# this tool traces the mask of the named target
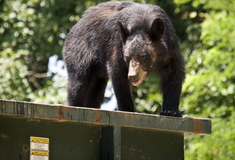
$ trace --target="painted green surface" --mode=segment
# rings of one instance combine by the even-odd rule
[[[93,125],[91,126],[86,124],[66,123],[57,123],[45,120],[41,120],[35,121],[24,118],[14,118],[7,116],[0,116],[0,132],[1,136],[0,141],[0,160],[7,160],[11,159],[18,160],[29,160],[30,140],[30,136],[44,137],[49,138],[49,154],[51,160],[55,159],[60,160],[68,160],[77,157],[84,160],[89,159],[95,160],[99,159],[100,154],[100,127]]]
[[[76,159],[80,160],[131,160],[135,159],[142,160],[175,160],[179,160],[184,159],[184,135],[193,135],[210,134],[211,128],[211,121],[208,119],[182,118],[166,117],[162,116],[134,113],[111,111],[105,111],[96,109],[84,108],[78,108],[59,105],[50,105],[11,101],[4,100],[0,100],[0,160],[11,159],[28,160],[30,152],[30,136],[43,137],[49,138],[49,158],[59,160],[72,160]]]
[[[191,118],[191,117],[180,118],[163,116],[148,114],[135,113],[114,111],[107,111],[96,109],[77,107],[71,107],[60,105],[51,105],[21,102],[14,101],[0,100],[0,115],[6,115],[13,116],[26,117],[32,119],[46,119],[50,120],[63,122],[64,121],[72,122],[91,123],[99,125],[118,125],[122,126],[146,128],[168,131],[172,131],[178,133],[184,133],[185,135],[198,134],[200,135],[205,134],[211,134],[211,123],[210,119]]]

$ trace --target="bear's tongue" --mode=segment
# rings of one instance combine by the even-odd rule
[[[148,72],[144,72],[142,76],[138,81],[134,82],[132,82],[133,86],[137,86],[142,83],[147,73]]]
[[[142,83],[143,80],[140,79],[140,80],[136,82],[132,82],[133,86],[137,86]]]

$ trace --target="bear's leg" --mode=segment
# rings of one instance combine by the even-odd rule
[[[87,93],[87,89],[89,85],[89,79],[85,77],[81,78],[83,79],[76,77],[78,76],[69,76],[68,81],[67,89],[68,93],[68,98],[67,96],[68,104],[68,105],[73,106],[78,106],[83,107],[85,104],[85,97]]]
[[[174,70],[175,68],[174,72],[171,72],[170,74],[163,76],[162,81],[163,100],[162,110],[160,114],[163,115],[172,116],[181,117],[181,114],[178,109],[179,108],[180,98],[184,76],[184,72],[179,69],[178,70],[175,66]]]
[[[114,72],[115,73],[111,74],[111,78],[114,90],[118,105],[118,110],[123,111],[135,112],[134,111],[134,104],[132,98],[132,96],[130,88],[130,83],[127,77],[127,71],[119,71],[118,73]]]
[[[163,101],[162,110],[160,114],[162,115],[166,115],[171,116],[181,117],[181,114],[178,109],[180,99],[181,89],[181,84],[175,85],[174,83],[174,86],[170,83],[166,84],[164,84],[163,95]]]
[[[85,106],[95,108],[100,108],[100,107],[103,102],[105,89],[106,87],[108,78],[104,77],[98,77],[94,75],[91,80],[89,84],[89,87],[86,95],[85,102]]]

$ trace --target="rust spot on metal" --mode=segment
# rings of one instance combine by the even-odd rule
[[[26,152],[29,150],[29,146],[25,144],[22,146],[23,151]]]
[[[5,134],[1,132],[0,134],[2,138],[9,139],[10,138],[9,135]]]
[[[61,105],[57,105],[56,107],[59,111],[60,109],[64,111],[71,109],[70,107],[66,107]],[[51,105],[49,106],[54,107],[56,105]]]
[[[57,113],[58,113],[60,119],[63,119],[64,117],[64,110],[63,112],[62,108],[60,108]]]
[[[66,118],[60,118],[56,117],[55,120],[59,122],[70,122],[70,119]]]
[[[197,133],[195,134],[200,133],[201,133],[201,124],[199,120],[197,119],[193,119],[194,123],[194,133]]]
[[[55,117],[55,120],[61,122],[67,122],[71,120],[69,118],[65,118],[64,115],[64,110],[65,110],[68,108],[61,106],[58,108],[57,114],[58,112],[58,117]]]
[[[99,110],[94,110],[95,122],[98,123],[104,123],[100,121],[102,120],[100,119],[101,115],[101,111]]]

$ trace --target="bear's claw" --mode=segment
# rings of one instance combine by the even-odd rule
[[[169,110],[164,110],[163,112],[163,109],[160,113],[160,115],[167,116],[181,117],[182,117],[181,113],[179,111]]]

